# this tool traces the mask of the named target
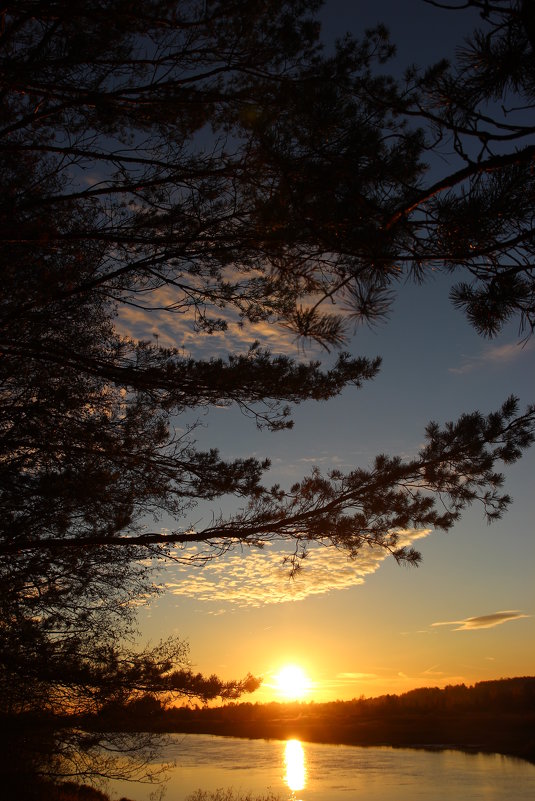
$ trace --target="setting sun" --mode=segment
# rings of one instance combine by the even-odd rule
[[[310,689],[310,681],[302,668],[295,665],[287,665],[281,669],[275,677],[276,687],[279,694],[288,700],[302,698]]]

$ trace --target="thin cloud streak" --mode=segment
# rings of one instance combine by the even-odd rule
[[[185,565],[178,568],[175,574],[176,581],[168,582],[165,587],[172,595],[193,597],[198,601],[220,604],[224,602],[244,607],[300,601],[312,595],[320,595],[335,590],[343,590],[363,584],[367,576],[376,572],[388,556],[387,552],[364,546],[357,559],[350,561],[344,552],[318,547],[310,550],[301,572],[291,580],[288,574],[288,566],[283,564],[284,553],[274,549],[247,553],[233,553],[207,561],[201,569]],[[427,537],[432,529],[404,531],[399,537],[399,547],[410,546],[414,541]],[[188,557],[193,561],[197,555],[192,550]]]
[[[318,684],[321,690],[342,690],[346,693],[354,686],[355,691],[370,693],[374,696],[383,695],[387,692],[407,692],[407,682],[411,690],[424,686],[430,686],[429,681],[433,681],[433,686],[445,686],[466,683],[465,675],[453,674],[438,669],[438,664],[424,670],[407,673],[403,671],[395,671],[391,669],[379,669],[374,673],[345,672],[336,674],[334,678],[321,680]]]
[[[454,626],[454,631],[467,631],[493,628],[499,625],[515,620],[532,617],[518,610],[508,610],[496,612],[491,614],[467,618],[463,620],[436,622],[432,624],[432,627],[443,626]]]
[[[464,356],[462,366],[449,368],[449,373],[460,374],[466,374],[485,367],[492,366],[498,367],[508,365],[534,349],[535,344],[531,339],[528,342],[523,344],[516,342],[498,346],[491,346],[486,348],[480,355],[474,356]]]
[[[335,678],[338,680],[345,680],[354,681],[369,680],[378,678],[377,674],[368,673],[352,672],[343,672],[337,674]]]

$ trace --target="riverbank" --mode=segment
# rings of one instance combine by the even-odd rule
[[[522,677],[479,683],[471,687],[460,685],[443,688],[423,688],[400,695],[388,695],[375,698],[324,703],[304,702],[260,704],[246,703],[233,703],[213,708],[163,708],[153,699],[142,699],[127,709],[115,710],[100,720],[100,725],[110,728],[161,732],[207,734],[255,739],[298,739],[304,742],[361,746],[384,746],[435,749],[454,749],[472,752],[496,753],[520,758],[535,763],[535,677]]]
[[[297,739],[304,742],[367,747],[380,746],[434,750],[452,749],[475,753],[495,753],[523,759],[535,764],[535,747],[533,741],[533,722],[520,722],[515,718],[506,720],[490,715],[475,722],[464,719],[447,720],[437,717],[423,721],[410,716],[400,716],[395,720],[371,719],[330,727],[323,721],[302,713],[297,718],[266,721],[260,728],[255,720],[244,720],[231,724],[228,720],[190,721],[167,731],[257,739],[278,740]]]

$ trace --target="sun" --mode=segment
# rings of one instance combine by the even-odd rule
[[[305,672],[301,667],[294,665],[286,665],[275,675],[276,689],[280,696],[288,700],[293,700],[302,698],[310,689],[310,682]]]

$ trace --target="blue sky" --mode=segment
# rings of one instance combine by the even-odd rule
[[[504,518],[488,527],[479,508],[471,509],[451,532],[420,534],[416,544],[423,554],[423,564],[417,569],[400,567],[391,560],[369,554],[353,563],[326,551],[316,554],[296,584],[289,581],[275,552],[237,552],[202,569],[183,570],[167,565],[161,579],[170,585],[168,591],[141,614],[144,635],[154,638],[172,631],[190,640],[192,662],[202,671],[216,671],[230,678],[248,670],[266,677],[266,684],[286,661],[303,665],[315,683],[315,697],[350,697],[402,691],[417,686],[463,682],[533,673],[535,604],[532,583],[535,549],[533,541],[535,455],[532,449],[520,462],[506,470],[507,488],[515,500]],[[449,303],[443,279],[423,287],[408,286],[402,291],[390,321],[375,330],[360,329],[350,343],[352,353],[384,356],[381,374],[361,390],[347,389],[340,398],[321,404],[308,403],[294,410],[295,429],[277,434],[262,433],[234,409],[216,409],[206,416],[198,433],[199,445],[218,446],[228,457],[253,454],[272,458],[271,479],[287,485],[309,471],[313,463],[325,468],[367,465],[379,451],[411,456],[422,443],[425,425],[431,418],[443,423],[468,410],[493,411],[512,392],[526,404],[533,396],[534,341],[521,345],[513,327],[493,342],[482,341]],[[254,698],[272,698],[268,686]],[[462,620],[486,617],[463,627]]]
[[[291,583],[280,567],[280,555],[269,550],[261,553],[238,552],[198,570],[166,565],[160,576],[168,590],[139,614],[142,637],[153,641],[173,632],[189,640],[194,667],[230,678],[250,672],[265,677],[265,685],[251,700],[274,699],[273,676],[286,663],[300,664],[311,678],[314,699],[342,698],[402,691],[418,686],[447,684],[534,673],[535,598],[533,592],[535,493],[535,452],[533,448],[521,461],[506,470],[506,488],[515,500],[503,519],[488,527],[479,508],[471,509],[450,533],[430,532],[414,534],[425,559],[417,570],[397,566],[393,560],[369,554],[352,564],[324,549],[316,553],[298,583]],[[513,324],[494,340],[482,340],[448,301],[450,278],[433,274],[424,286],[401,285],[390,319],[373,329],[359,328],[347,345],[352,354],[384,358],[380,375],[360,390],[349,388],[338,398],[323,404],[306,403],[294,410],[295,429],[275,434],[259,431],[235,409],[215,409],[201,416],[196,438],[200,447],[219,447],[225,456],[267,456],[273,461],[268,481],[288,485],[310,471],[311,466],[348,468],[368,465],[378,452],[412,456],[422,444],[425,426],[432,418],[441,424],[475,408],[490,413],[511,394],[518,395],[523,406],[534,400],[535,339],[523,344]],[[468,15],[441,12],[421,2],[341,2],[329,1],[322,15],[326,37],[348,29],[354,33],[378,21],[385,21],[399,45],[398,63],[424,62],[447,55],[470,27]],[[170,319],[130,314],[129,327],[147,339],[157,330],[161,344],[175,343],[194,355],[224,352],[227,347],[246,347],[255,337],[281,352],[303,353],[285,332],[260,328],[200,340]],[[324,358],[319,348],[308,348],[306,358]],[[208,522],[211,510],[203,509],[195,516]]]

